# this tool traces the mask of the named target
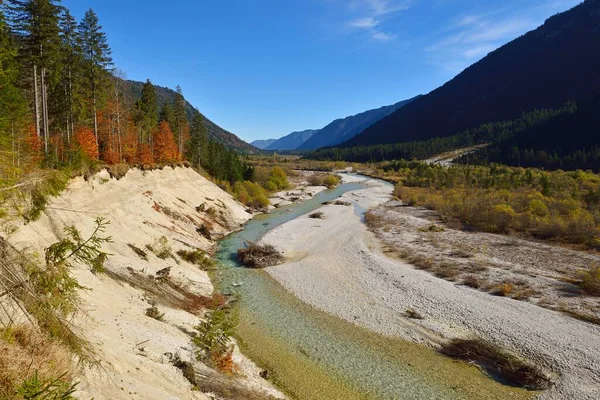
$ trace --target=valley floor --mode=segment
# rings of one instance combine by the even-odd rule
[[[297,218],[273,230],[262,239],[262,243],[271,244],[283,252],[288,262],[266,270],[287,289],[303,301],[317,308],[379,333],[435,346],[449,339],[478,337],[500,345],[543,368],[556,379],[556,386],[540,395],[541,399],[595,399],[600,397],[600,351],[597,345],[600,334],[600,326],[578,320],[559,312],[543,308],[533,303],[496,296],[468,287],[460,283],[444,280],[389,255],[407,250],[436,258],[452,254],[451,244],[432,245],[428,235],[417,230],[431,224],[431,216],[422,210],[390,203],[392,187],[373,180],[367,182],[368,188],[347,193],[340,199],[352,206],[326,205],[320,209],[326,219]],[[561,303],[560,293],[551,285],[559,274],[569,274],[573,264],[591,260],[587,254],[496,235],[465,233],[446,228],[440,235],[448,235],[455,242],[460,238],[471,253],[465,256],[500,274],[528,275],[536,289],[548,291],[547,301]],[[378,206],[376,213],[394,219],[379,231],[380,240],[368,230],[363,220],[364,211]],[[500,241],[518,249],[507,258],[497,245]],[[407,310],[418,311],[425,319],[417,320],[406,317]],[[595,309],[598,304],[591,301],[580,306]]]

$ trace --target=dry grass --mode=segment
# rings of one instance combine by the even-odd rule
[[[497,346],[479,339],[475,340],[468,340],[456,339],[444,345],[440,351],[444,355],[471,363],[475,363],[485,370],[491,377],[518,387],[522,387],[531,390],[544,390],[550,388],[552,384],[550,380],[542,370],[536,366],[526,363],[517,357],[508,353]]]
[[[486,285],[487,281],[484,279],[477,276],[473,274],[472,274],[465,276],[463,279],[463,284],[467,286],[472,288],[479,289]]]
[[[26,326],[14,326],[7,328],[0,329],[0,399],[7,400],[24,399],[23,395],[18,393],[19,388],[25,390],[25,381],[30,383],[34,380],[42,385],[48,386],[52,381],[58,389],[64,388],[65,393],[71,386],[73,366],[68,349],[49,337]],[[40,396],[34,398],[53,398]]]
[[[600,296],[600,266],[592,266],[583,276],[581,285],[584,292],[586,294],[594,296]]]
[[[148,261],[147,252],[141,249],[130,243],[129,242],[128,246],[131,250],[135,252],[138,257],[145,261]]]
[[[324,219],[325,217],[324,213],[322,212],[315,212],[311,214],[310,213],[309,218],[316,219]]]
[[[405,314],[405,316],[411,319],[423,320],[424,318],[419,312],[413,309],[407,309],[404,314]]]
[[[254,244],[250,244],[245,248],[239,249],[237,253],[238,258],[243,265],[250,268],[263,268],[276,265],[283,262],[284,258],[273,246],[269,245],[262,246]]]
[[[438,233],[445,232],[445,228],[437,226],[438,225],[432,224],[430,225],[418,228],[419,231],[424,233],[427,232]]]
[[[510,282],[504,282],[494,287],[491,293],[497,296],[506,297],[510,296],[514,289],[514,285]]]
[[[159,309],[155,306],[149,307],[151,308],[146,309],[145,315],[158,321],[164,321],[164,313],[161,313]]]

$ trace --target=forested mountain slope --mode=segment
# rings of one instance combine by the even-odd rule
[[[210,137],[227,146],[236,150],[248,153],[255,153],[260,150],[242,140],[234,134],[222,128],[204,116],[204,122]],[[172,89],[155,85],[158,105],[160,109],[167,102],[173,102],[175,98],[176,92]],[[144,83],[142,82],[127,80],[125,86],[128,92],[127,95],[133,98],[140,98]],[[193,118],[195,107],[186,100],[186,113],[190,122]]]
[[[344,143],[343,147],[406,142],[453,135],[492,122],[517,119],[524,112],[544,108],[557,108],[569,101],[577,101],[600,89],[600,0],[588,0],[568,11],[549,18],[545,24],[498,49],[467,69],[443,86],[409,104],[375,124],[354,138]]]
[[[381,119],[389,115],[395,111],[409,103],[418,97],[408,100],[402,101],[390,106],[385,106],[378,109],[371,110],[352,116],[334,121],[319,131],[296,149],[300,150],[312,150],[320,148],[339,144],[350,139]]]
[[[498,142],[476,153],[463,157],[462,162],[482,164],[492,162],[498,162],[510,165],[526,167],[542,167],[548,169],[587,169],[600,170],[600,93],[574,104],[569,112],[559,114],[514,136]]]

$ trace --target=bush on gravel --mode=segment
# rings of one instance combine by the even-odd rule
[[[243,265],[250,268],[263,268],[276,265],[280,263],[284,260],[283,256],[271,245],[267,245],[263,246],[254,244],[251,244],[245,248],[239,249],[237,253],[238,258]]]
[[[531,390],[544,390],[551,387],[552,382],[542,370],[536,366],[526,363],[519,358],[505,351],[497,346],[479,339],[472,339],[468,340],[460,339],[456,339],[444,345],[440,351],[443,354],[452,358],[476,364],[483,368],[490,376],[494,378],[518,387],[522,387]]]

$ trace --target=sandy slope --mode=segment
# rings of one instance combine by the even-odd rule
[[[341,199],[353,203],[352,207],[329,205],[321,208],[327,219],[317,220],[301,217],[277,228],[264,237],[262,242],[272,244],[292,258],[287,264],[267,269],[270,274],[303,301],[347,320],[387,335],[395,335],[412,340],[432,343],[449,338],[476,335],[500,344],[530,359],[535,360],[549,370],[561,376],[555,387],[542,395],[543,399],[600,399],[600,328],[531,304],[493,296],[442,280],[382,254],[372,234],[368,232],[357,211],[383,203],[389,198],[391,188],[370,181],[371,188],[345,194]],[[417,310],[426,317],[423,321],[408,320],[403,314],[409,308]]]
[[[110,274],[96,276],[83,267],[73,272],[81,284],[91,290],[81,292],[84,313],[80,313],[77,324],[83,336],[91,342],[102,367],[86,368],[81,377],[78,394],[82,399],[206,399],[206,395],[191,391],[191,385],[169,361],[170,355],[179,354],[184,360],[191,357],[190,337],[184,333],[198,324],[199,318],[195,315],[164,303],[159,296],[148,294],[123,282],[134,277],[152,282],[156,272],[171,267],[170,278],[191,293],[211,295],[213,288],[207,273],[184,261],[171,258],[162,261],[144,247],[162,236],[166,237],[173,253],[180,249],[200,248],[209,252],[215,244],[195,231],[198,226],[210,223],[213,236],[218,237],[238,228],[251,217],[239,203],[211,182],[189,169],[179,168],[147,172],[132,169],[121,181],[111,180],[105,170],[87,182],[80,178],[73,180],[66,191],[52,201],[45,215],[33,224],[22,226],[9,241],[21,248],[42,253],[44,248],[62,238],[64,226],[74,225],[87,237],[93,230],[95,217],[105,217],[110,223],[105,234],[112,237],[113,242],[102,249],[111,254],[106,265]],[[248,375],[250,384],[277,393],[258,377],[259,370],[250,362],[237,353],[236,359],[243,367],[243,372]],[[157,321],[144,315],[151,301],[157,302],[160,311],[165,313],[164,322]],[[148,261],[142,260],[127,245],[132,244],[148,252]],[[196,208],[204,203],[205,211],[198,212]]]

